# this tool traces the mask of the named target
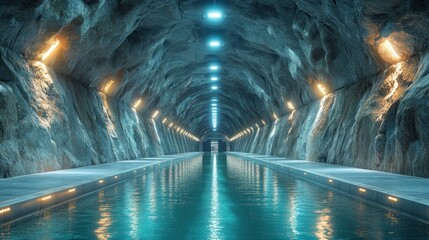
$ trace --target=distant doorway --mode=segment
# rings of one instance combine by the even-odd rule
[[[217,140],[212,140],[210,144],[211,148],[211,152],[217,153],[218,151],[219,153],[219,141]]]

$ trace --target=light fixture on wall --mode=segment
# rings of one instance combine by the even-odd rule
[[[292,102],[291,101],[287,101],[287,103],[286,103],[289,110],[294,111],[295,109],[295,108]]]
[[[105,93],[108,93],[110,89],[114,83],[114,82],[115,81],[111,80],[108,82],[107,83],[103,88],[103,92]]]
[[[157,109],[152,115],[152,117],[151,118],[155,120],[158,115],[159,115],[159,111]]]
[[[318,82],[317,87],[319,90],[323,95],[324,97],[327,93],[327,91],[324,85],[320,83],[319,84]]]
[[[142,99],[138,99],[133,105],[133,108],[136,109],[138,108],[142,101]]]
[[[277,122],[279,118],[277,117],[276,113],[273,113],[273,117],[276,122]]]
[[[51,44],[51,45],[48,49],[48,50],[43,53],[41,59],[43,61],[45,61],[54,51],[60,44],[60,40],[59,39],[55,39]]]

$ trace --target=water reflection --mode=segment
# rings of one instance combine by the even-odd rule
[[[110,238],[109,228],[112,222],[111,215],[111,209],[109,203],[105,203],[105,194],[104,190],[103,190],[98,193],[98,211],[100,215],[100,217],[97,223],[99,227],[95,230],[95,234],[98,240],[106,240]]]
[[[318,239],[323,240],[328,239],[332,239],[332,234],[333,228],[332,230],[331,215],[331,210],[327,208],[324,209],[316,212],[319,216],[317,220],[316,231],[315,235]]]
[[[220,234],[220,230],[219,207],[219,198],[218,181],[217,176],[218,178],[217,167],[217,155],[213,154],[212,166],[212,170],[211,195],[210,212],[209,231],[210,232],[209,239],[222,239]]]
[[[0,239],[231,239],[429,239],[429,225],[402,215],[359,202],[337,193],[247,161],[233,158],[226,159],[224,155],[206,155],[204,159],[198,159],[187,161],[153,172],[149,172],[140,177],[88,196],[50,211],[45,211],[34,217],[1,227]]]

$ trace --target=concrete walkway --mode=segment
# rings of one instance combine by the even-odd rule
[[[294,160],[278,157],[236,152],[229,152],[227,155],[255,162],[287,173],[300,178],[333,188],[360,198],[386,206],[390,207],[415,216],[429,222],[429,179],[363,169],[336,165],[319,163],[302,160]]]
[[[92,166],[50,172],[27,175],[3,179],[0,179],[0,225],[17,219],[36,212],[65,202],[83,195],[131,178],[149,171],[155,170],[171,164],[172,163],[199,157],[201,157],[203,153],[185,153],[181,154],[122,161]]]

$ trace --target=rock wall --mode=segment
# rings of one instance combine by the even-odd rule
[[[198,144],[163,125],[159,119],[155,121],[133,109],[128,105],[95,90],[57,74],[41,62],[25,60],[22,56],[4,48],[0,48],[0,177],[8,177],[20,175],[110,162],[114,161],[197,150]]]
[[[232,150],[280,156],[297,159],[305,159],[313,161],[344,165],[424,177],[429,177],[429,54],[425,54],[421,57],[414,57],[404,62],[401,62],[374,76],[343,88],[299,109],[275,121],[232,142]]]

